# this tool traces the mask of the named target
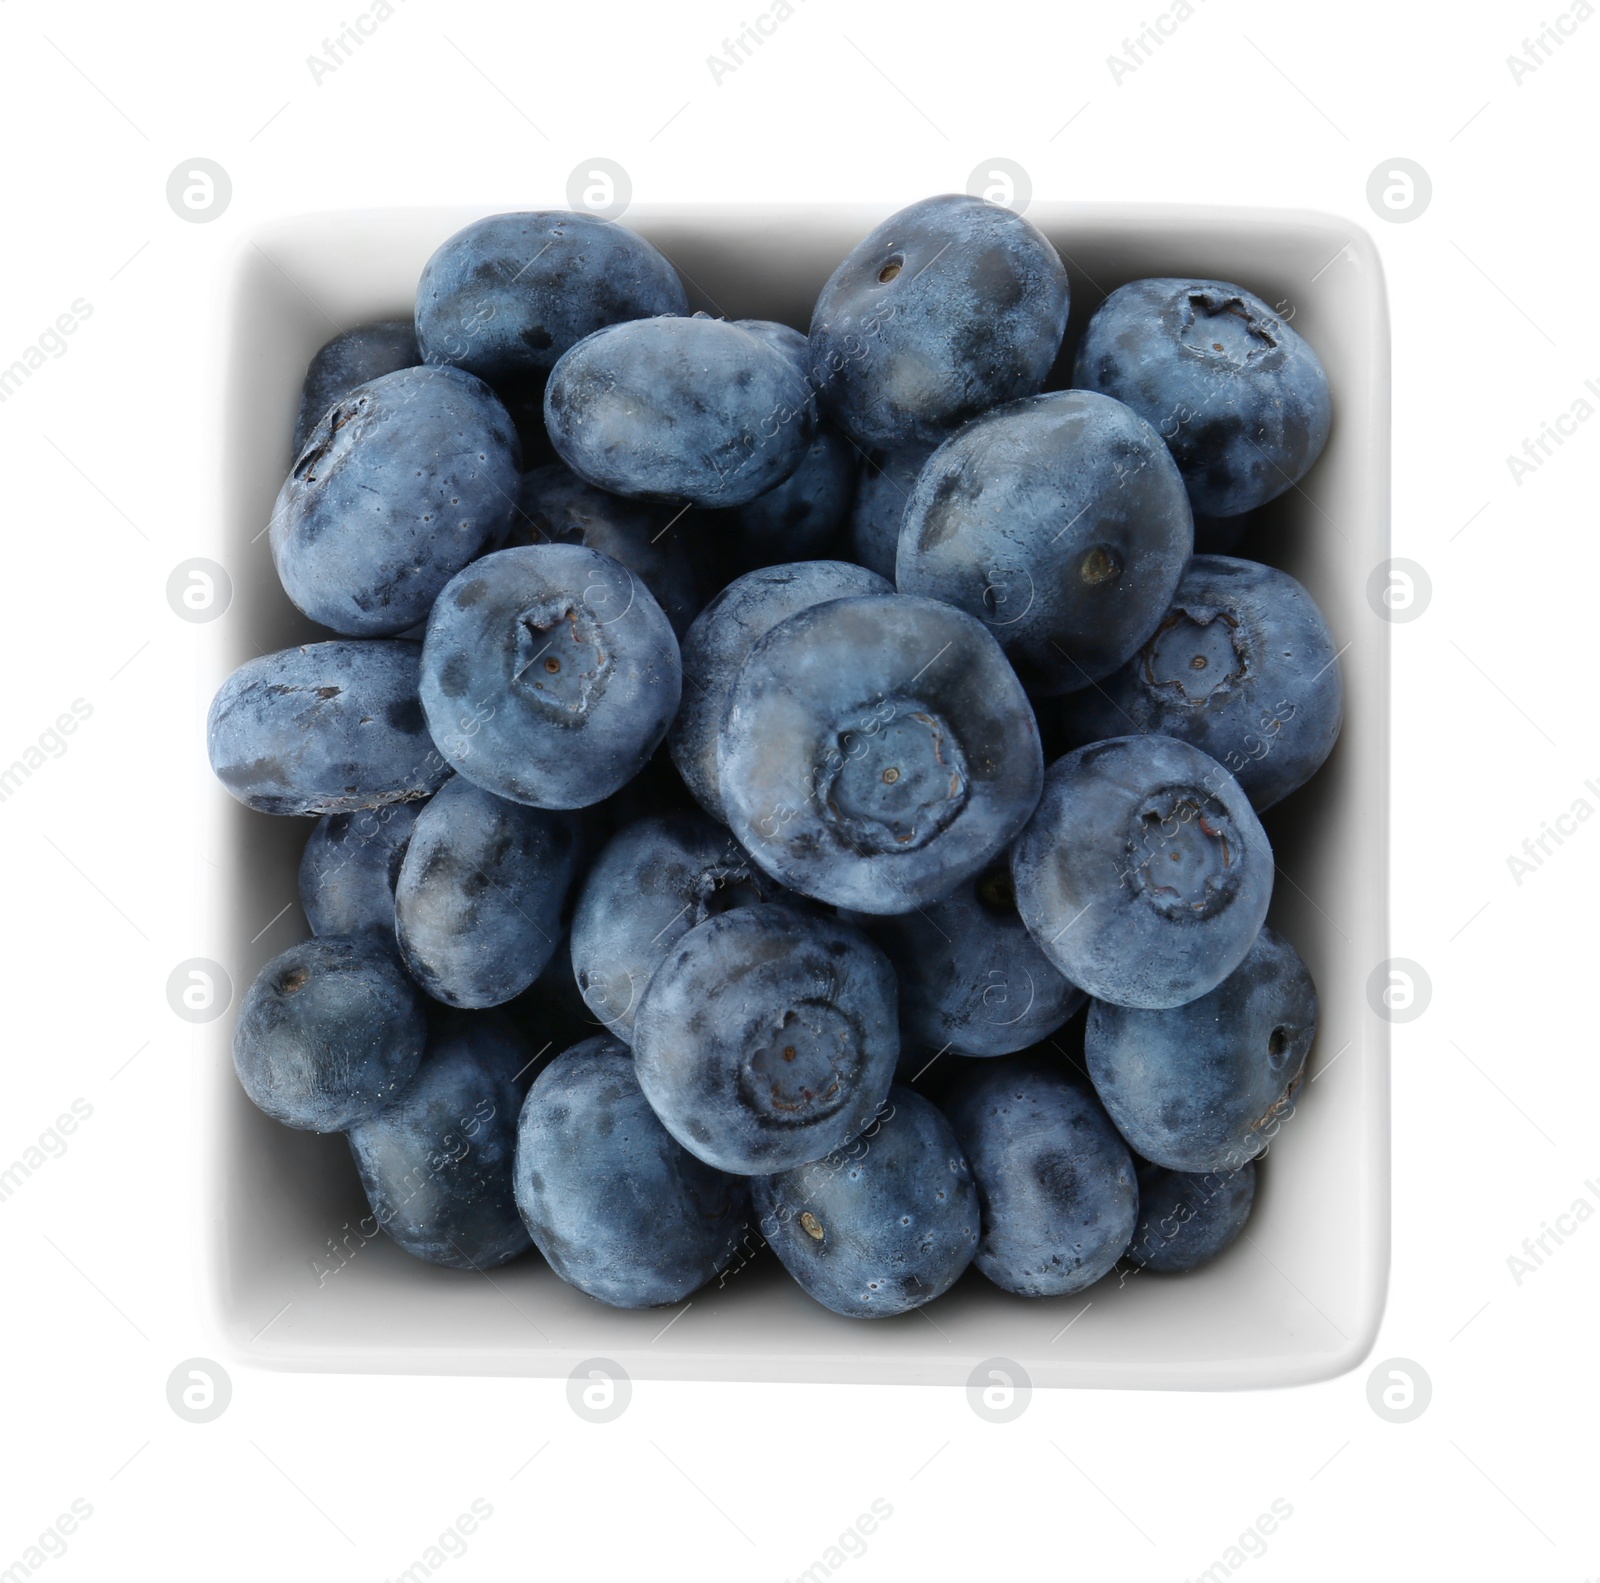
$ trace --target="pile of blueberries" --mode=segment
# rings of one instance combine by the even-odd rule
[[[1343,719],[1338,653],[1312,597],[1281,569],[1233,556],[1250,512],[1299,483],[1323,448],[1332,421],[1327,376],[1303,338],[1250,290],[1207,278],[1140,279],[1110,293],[1064,363],[1069,278],[1052,243],[1020,215],[976,198],[943,195],[901,210],[863,239],[822,286],[808,331],[693,312],[674,264],[621,224],[563,211],[494,215],[451,236],[423,269],[413,319],[353,328],[314,357],[269,540],[285,592],[330,637],[246,662],[222,684],[208,715],[209,758],[230,794],[262,813],[314,819],[299,876],[310,937],[264,967],[240,1008],[233,1057],[250,1100],[289,1127],[347,1134],[374,1217],[404,1250],[439,1265],[483,1271],[536,1248],[561,1279],[619,1308],[675,1303],[769,1247],[806,1293],[839,1315],[888,1317],[938,1298],[972,1265],[1005,1291],[1038,1298],[1078,1292],[1111,1272],[1192,1270],[1239,1237],[1255,1198],[1256,1161],[1290,1112],[1318,1023],[1316,987],[1292,944],[1265,924],[1276,867],[1259,815],[1304,784],[1333,750]]]

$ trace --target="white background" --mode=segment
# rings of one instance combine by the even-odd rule
[[[1206,0],[1120,85],[1106,61],[1164,3],[879,9],[801,0],[757,55],[717,84],[706,59],[769,3],[561,7],[403,0],[357,54],[316,83],[306,60],[369,2],[122,6],[0,5],[1,367],[82,297],[93,313],[0,410],[5,657],[0,762],[21,754],[77,698],[94,711],[67,746],[0,806],[8,975],[0,1163],[15,1159],[77,1098],[94,1114],[0,1206],[5,1415],[0,1448],[0,1571],[78,1497],[93,1508],[46,1576],[396,1577],[476,1498],[494,1510],[445,1575],[781,1579],[803,1572],[876,1497],[893,1507],[847,1578],[987,1575],[1181,1580],[1199,1575],[1277,1498],[1293,1508],[1246,1576],[1430,1575],[1570,1579],[1600,1575],[1592,1455],[1599,1216],[1517,1284],[1506,1261],[1600,1177],[1592,1003],[1600,828],[1586,824],[1518,885],[1506,859],[1600,777],[1595,727],[1595,422],[1518,484],[1505,458],[1600,382],[1592,167],[1600,18],[1517,82],[1506,61],[1561,4],[1347,4],[1332,10]],[[640,201],[858,199],[884,208],[963,186],[980,160],[1016,159],[1046,198],[1208,201],[1328,209],[1376,232],[1390,278],[1395,354],[1394,552],[1428,569],[1432,604],[1396,629],[1393,948],[1432,976],[1432,1005],[1394,1033],[1395,1226],[1391,1298],[1374,1355],[1348,1376],[1311,1388],[1231,1395],[1038,1392],[1013,1424],[980,1422],[960,1390],[638,1385],[616,1423],[580,1422],[560,1382],[269,1375],[235,1366],[230,1408],[207,1426],[181,1421],[164,1396],[175,1363],[218,1350],[200,1322],[193,1238],[197,1043],[164,999],[172,965],[207,952],[189,882],[202,781],[200,636],[166,606],[168,571],[212,544],[218,283],[247,229],[279,214],[361,204],[563,205],[569,171],[594,155],[621,161]],[[200,155],[228,170],[234,198],[213,223],[182,223],[165,201],[168,173]],[[1367,1405],[1368,1371],[1397,1355],[1423,1366],[1434,1396],[1415,1422],[1389,1424]],[[1421,163],[1434,184],[1427,212],[1396,225],[1368,207],[1368,174],[1398,156]]]

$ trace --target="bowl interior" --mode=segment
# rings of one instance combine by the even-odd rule
[[[972,1272],[929,1309],[873,1323],[840,1319],[808,1300],[765,1252],[675,1310],[616,1312],[563,1285],[535,1254],[484,1277],[431,1268],[374,1234],[345,1141],[281,1129],[250,1106],[231,1071],[229,1015],[207,1029],[207,1291],[214,1322],[237,1356],[269,1366],[349,1371],[565,1375],[579,1359],[608,1356],[636,1377],[964,1383],[981,1360],[1016,1361],[1036,1384],[1202,1388],[1284,1384],[1335,1375],[1366,1355],[1382,1309],[1388,1262],[1388,1088],[1386,1027],[1367,1005],[1367,976],[1387,955],[1388,629],[1367,605],[1367,580],[1388,546],[1388,327],[1381,267],[1365,233],[1336,218],[1295,212],[1035,204],[1027,213],[1067,259],[1074,294],[1067,355],[1095,306],[1116,286],[1141,276],[1187,274],[1239,282],[1279,308],[1317,349],[1329,373],[1337,415],[1327,451],[1304,483],[1258,514],[1240,551],[1284,567],[1311,589],[1343,651],[1347,725],[1321,775],[1265,818],[1280,869],[1270,921],[1295,943],[1319,983],[1323,1019],[1296,1114],[1264,1161],[1257,1207],[1243,1239],[1209,1268],[1183,1277],[1113,1275],[1082,1295],[1041,1301],[1009,1297]],[[439,242],[482,211],[424,209],[320,214],[259,230],[239,251],[224,344],[224,466],[219,557],[233,578],[235,604],[216,628],[207,689],[253,655],[327,635],[291,607],[276,581],[264,531],[280,484],[306,363],[329,336],[366,320],[408,313],[418,271]],[[625,218],[679,266],[696,309],[807,326],[814,297],[836,263],[882,216],[877,210],[731,207],[634,209]],[[251,814],[217,788],[208,808],[225,868],[212,900],[236,996],[265,961],[307,932],[295,900],[297,861],[312,822]]]

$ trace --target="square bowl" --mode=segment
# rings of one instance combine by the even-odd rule
[[[359,1226],[366,1207],[344,1138],[283,1129],[250,1106],[232,1071],[229,1015],[205,1027],[204,1287],[212,1324],[233,1356],[256,1365],[319,1371],[560,1376],[598,1355],[638,1378],[966,1384],[997,1358],[1036,1385],[1235,1389],[1326,1379],[1356,1365],[1371,1347],[1383,1308],[1389,1256],[1388,1030],[1366,987],[1387,954],[1389,629],[1369,603],[1368,581],[1389,553],[1389,344],[1385,285],[1371,238],[1343,219],[1304,212],[1036,203],[1027,212],[1067,261],[1073,291],[1068,349],[1106,293],[1133,278],[1180,274],[1238,282],[1277,307],[1320,352],[1335,396],[1333,436],[1309,478],[1255,516],[1243,551],[1284,567],[1312,591],[1343,654],[1347,717],[1341,742],[1316,780],[1266,817],[1279,868],[1270,920],[1296,944],[1319,985],[1323,1019],[1294,1120],[1270,1152],[1247,1234],[1208,1268],[1183,1276],[1109,1277],[1081,1295],[1039,1301],[1006,1295],[973,1271],[930,1308],[871,1323],[840,1318],[809,1300],[770,1257],[756,1259],[673,1310],[613,1311],[563,1284],[535,1253],[485,1276],[430,1267]],[[244,240],[234,261],[224,340],[223,474],[218,556],[233,581],[233,606],[207,632],[206,689],[253,655],[329,635],[293,609],[276,580],[264,531],[281,481],[306,363],[326,338],[361,321],[408,314],[420,267],[442,240],[484,210],[418,209],[318,214],[271,223]],[[697,309],[806,326],[816,294],[838,260],[883,217],[859,207],[634,207],[625,219],[678,265]],[[239,989],[304,926],[295,900],[298,857],[312,822],[252,814],[217,788],[207,803],[208,849],[224,857],[208,902],[223,965]]]

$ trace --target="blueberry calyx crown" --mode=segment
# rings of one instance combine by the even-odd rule
[[[1206,919],[1217,915],[1229,905],[1241,886],[1243,846],[1229,816],[1217,799],[1196,786],[1175,786],[1152,793],[1138,803],[1127,838],[1124,880],[1166,917]]]
[[[1248,670],[1248,661],[1239,636],[1237,618],[1226,612],[1199,605],[1174,608],[1146,645],[1140,660],[1144,680],[1151,688],[1172,687],[1186,703],[1204,705],[1217,693],[1243,680]]]
[[[861,1061],[859,1032],[852,1020],[828,1000],[799,1001],[772,1024],[747,1059],[740,1074],[740,1090],[745,1103],[768,1122],[809,1124],[835,1113],[853,1093]]]
[[[523,695],[564,722],[583,717],[603,692],[612,668],[612,652],[601,623],[584,603],[555,598],[529,607],[516,618],[514,682]]]
[[[831,733],[834,744],[817,771],[818,798],[827,818],[851,849],[873,855],[917,850],[947,828],[968,800],[970,782],[964,753],[958,740],[942,717],[915,701],[889,700],[875,711],[867,730],[854,715],[848,725]]]
[[[1184,346],[1212,361],[1224,363],[1236,370],[1242,370],[1261,363],[1280,347],[1276,322],[1259,316],[1241,296],[1205,290],[1188,292],[1179,338]]]

